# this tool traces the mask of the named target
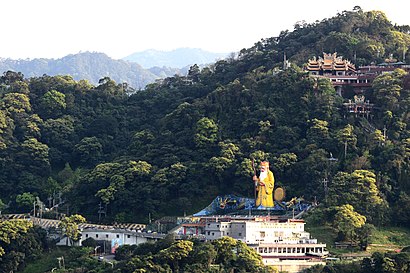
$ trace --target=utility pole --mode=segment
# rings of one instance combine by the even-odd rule
[[[387,141],[386,140],[386,134],[387,130],[386,126],[384,126],[383,131],[383,142]]]
[[[327,172],[326,170],[326,175],[324,176],[326,176],[322,181],[324,190],[325,198],[325,202],[327,202],[328,192],[328,183]]]
[[[36,215],[36,201],[34,201],[33,206],[34,207],[33,210],[33,223],[34,223]]]
[[[327,159],[327,166],[325,172],[325,178],[322,180],[325,197],[325,201],[327,202],[328,192],[329,174],[330,176],[332,172],[332,163],[338,161],[338,159],[333,157],[333,155],[330,151],[329,155],[331,156]]]
[[[106,214],[106,211],[104,210],[101,201],[99,204],[98,215],[99,213],[99,222],[101,222],[101,216],[103,213],[105,217]]]

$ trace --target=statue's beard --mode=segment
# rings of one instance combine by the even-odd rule
[[[267,171],[261,171],[260,174],[259,178],[262,182],[267,176]]]

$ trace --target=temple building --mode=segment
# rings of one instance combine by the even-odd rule
[[[353,100],[349,99],[348,102],[344,103],[343,104],[345,108],[345,110],[349,113],[353,113],[357,115],[355,116],[362,116],[368,118],[374,106],[374,104],[370,103],[369,100],[365,100],[365,97],[362,95],[355,95]]]
[[[306,69],[312,75],[329,75],[327,76],[334,75],[341,76],[350,75],[354,75],[356,71],[354,63],[353,65],[349,60],[344,60],[341,56],[337,56],[336,52],[332,54],[328,53],[323,53],[323,57],[309,59],[307,64]]]
[[[338,95],[345,97],[345,91],[348,89],[352,90],[354,94],[364,94],[368,91],[371,91],[373,81],[378,75],[391,72],[398,68],[404,69],[406,71],[410,71],[410,65],[408,65],[403,62],[399,62],[391,56],[382,63],[378,64],[373,64],[365,66],[360,66],[357,70],[354,64],[349,61],[344,59],[336,53],[323,53],[323,57],[309,59],[305,67],[305,69],[311,76],[319,78],[326,78],[330,80]]]

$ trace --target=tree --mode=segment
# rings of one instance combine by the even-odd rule
[[[352,125],[348,124],[343,128],[339,130],[336,134],[336,137],[339,142],[340,143],[344,145],[344,157],[346,158],[348,146],[349,145],[353,147],[355,147],[355,146],[357,142],[357,137],[354,133],[354,128]]]
[[[15,115],[21,113],[27,113],[31,111],[31,106],[29,97],[27,95],[18,93],[7,93],[2,99],[4,106],[7,111],[13,115]]]
[[[347,204],[336,208],[337,213],[336,213],[333,225],[337,231],[342,233],[344,238],[351,241],[355,240],[358,229],[364,225],[366,221],[366,217],[354,211],[353,206]]]
[[[2,212],[7,206],[0,198],[0,217],[2,213]]]
[[[191,254],[192,264],[197,263],[203,265],[205,265],[205,269],[209,269],[211,264],[214,262],[217,255],[217,253],[213,245],[209,242],[204,242],[206,243],[201,243],[195,246]]]
[[[5,251],[3,247],[4,245],[2,244],[10,244],[12,240],[18,239],[20,237],[24,234],[28,232],[28,231],[33,225],[31,221],[16,219],[18,220],[12,220],[0,221],[0,257],[5,254]]]
[[[192,65],[189,69],[188,74],[188,78],[192,79],[193,82],[198,82],[199,80],[200,73],[200,69],[198,65],[196,64]]]
[[[4,132],[7,127],[7,117],[4,111],[2,110],[0,110],[0,135],[4,133]]]
[[[68,217],[64,217],[60,222],[58,227],[62,229],[63,233],[67,238],[66,244],[69,245],[69,241],[71,246],[73,242],[78,240],[80,235],[80,231],[78,225],[86,222],[86,220],[83,216],[76,214],[75,214]]]
[[[274,157],[273,161],[274,163],[273,164],[275,169],[281,172],[283,172],[288,168],[297,162],[297,155],[293,153],[283,153],[285,154],[281,154],[277,157]]]
[[[193,249],[193,242],[184,240],[180,240],[176,242],[175,242],[169,247],[158,252],[159,257],[168,263],[171,264],[174,272],[179,272],[179,262],[183,259],[187,257]]]
[[[253,249],[252,249],[246,245],[247,244],[241,241],[237,241],[237,259],[235,263],[238,267],[242,268],[246,272],[259,272],[263,269],[264,265],[261,256]]]
[[[376,184],[376,176],[373,172],[366,170],[356,170],[351,173],[340,172],[335,175],[329,187],[329,195],[328,204],[339,206],[347,204],[351,204],[359,212],[367,217],[371,220],[375,220],[378,212],[385,202],[381,197]]]
[[[62,113],[62,111],[66,109],[66,95],[56,90],[52,90],[47,92],[43,95],[40,105],[43,114],[47,117],[53,116],[57,116]]]
[[[372,235],[376,229],[374,225],[366,223],[358,230],[357,234],[361,250],[366,251],[368,246],[371,242],[370,239]]]
[[[236,247],[237,243],[237,240],[236,240],[231,237],[226,237],[228,236],[212,241],[213,246],[214,246],[217,253],[216,263],[221,264],[229,268],[231,267],[234,261],[236,256],[234,251]]]
[[[227,236],[216,240],[212,241],[212,243],[217,253],[217,256],[215,262],[222,265],[226,271],[235,269],[239,269],[245,272],[272,272],[274,271],[265,267],[259,254],[255,252],[255,250],[247,246],[245,243]]]
[[[315,118],[310,121],[311,126],[308,130],[307,135],[308,139],[314,143],[318,144],[318,146],[329,139],[329,133],[328,122],[323,120],[320,120]]]
[[[174,164],[169,167],[162,168],[155,173],[151,180],[155,185],[155,187],[161,187],[165,193],[170,194],[169,198],[179,198],[180,194],[181,188],[184,187],[183,183],[186,179],[188,168],[184,165],[179,162]]]
[[[97,246],[97,243],[95,239],[91,237],[88,238],[81,242],[81,245],[85,247],[89,247],[94,248]]]
[[[373,82],[372,87],[373,87],[378,104],[382,107],[383,110],[388,110],[396,112],[399,105],[398,102],[399,101],[402,89],[402,80],[406,73],[403,69],[397,69],[392,73],[385,73],[377,77]]]
[[[7,85],[11,85],[13,83],[20,81],[24,81],[24,75],[20,72],[16,72],[9,70],[2,73],[4,74],[0,77],[0,83]]]
[[[194,138],[195,143],[199,147],[204,148],[208,145],[212,146],[212,145],[216,143],[218,139],[218,127],[216,123],[211,119],[206,117],[199,119],[196,125],[196,132]]]
[[[120,175],[113,175],[110,179],[110,185],[106,188],[100,189],[95,195],[95,196],[100,197],[104,204],[108,204],[115,199],[115,194],[119,191],[123,189],[126,181],[124,177]]]
[[[239,147],[235,144],[230,142],[219,142],[220,152],[220,156],[215,156],[211,158],[210,159],[208,165],[217,175],[220,180],[222,175],[228,168],[229,168],[233,166],[235,163],[236,156],[238,155],[240,151]]]
[[[47,145],[40,142],[36,138],[31,138],[24,141],[21,145],[21,151],[18,155],[20,159],[24,166],[26,162],[31,162],[27,169],[31,169],[34,172],[40,174],[48,175],[50,169],[49,154],[49,148]]]
[[[100,159],[102,155],[102,145],[98,139],[99,138],[93,137],[84,137],[79,143],[74,146],[76,154],[77,154],[81,162],[87,165],[87,166],[91,166],[100,160]]]
[[[399,195],[398,200],[394,203],[393,208],[393,221],[399,225],[408,226],[410,225],[410,196],[403,191],[401,191]]]
[[[28,211],[33,208],[33,205],[36,200],[35,196],[29,192],[25,192],[16,196],[16,204],[24,211]]]

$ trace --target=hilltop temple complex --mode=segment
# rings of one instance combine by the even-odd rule
[[[340,56],[337,56],[337,52],[333,53],[323,53],[323,57],[314,57],[308,60],[305,69],[311,76],[321,78],[327,78],[329,79],[339,95],[343,97],[346,87],[351,87],[356,94],[362,94],[372,87],[373,80],[380,74],[391,72],[398,68],[410,71],[410,65],[407,65],[403,62],[399,62],[391,56],[382,63],[378,64],[373,64],[356,68],[354,64]]]
[[[403,62],[399,62],[391,56],[382,63],[365,66],[361,66],[357,68],[354,64],[335,53],[323,53],[323,57],[314,57],[308,60],[305,69],[312,77],[319,78],[325,78],[329,79],[339,96],[346,98],[348,92],[352,94],[347,103],[343,103],[347,112],[368,117],[375,107],[371,102],[364,97],[371,91],[373,80],[378,76],[382,74],[391,72],[398,68],[408,71],[410,71],[410,65],[407,65]]]

